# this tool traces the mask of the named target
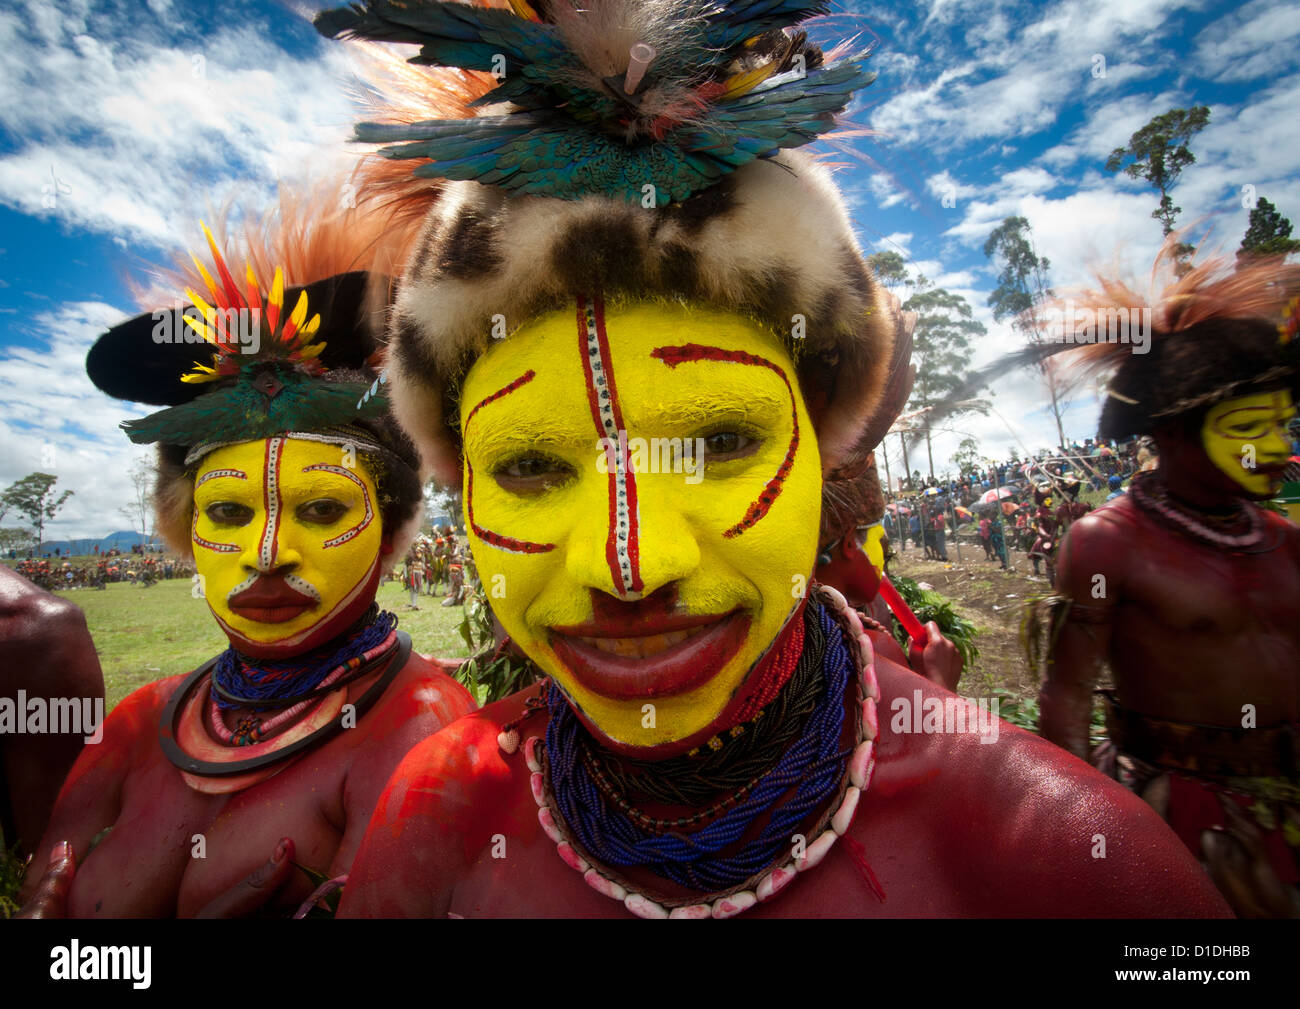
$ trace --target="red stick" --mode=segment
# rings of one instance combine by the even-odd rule
[[[890,609],[902,624],[915,645],[924,648],[928,643],[928,632],[886,576],[881,575],[879,590],[880,594]]]

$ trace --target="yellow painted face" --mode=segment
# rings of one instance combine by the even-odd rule
[[[1290,444],[1285,427],[1297,414],[1289,391],[1281,390],[1233,398],[1217,404],[1208,411],[1202,427],[1202,440],[1206,453],[1214,465],[1242,487],[1251,498],[1266,499],[1276,494],[1280,486],[1282,470],[1290,457]]]
[[[863,543],[863,552],[879,574],[884,574],[885,565],[884,542],[885,532],[882,523],[876,523],[868,528]]]
[[[209,607],[237,646],[256,654],[283,654],[315,647],[346,628],[363,613],[375,594],[383,537],[377,491],[373,478],[362,465],[344,466],[351,459],[340,446],[284,436],[226,446],[206,455],[195,478],[192,538],[196,566]]]
[[[573,309],[540,317],[489,350],[469,371],[460,398],[466,465],[464,496],[469,542],[493,609],[511,636],[561,687],[595,729],[623,746],[655,746],[686,739],[716,721],[801,600],[815,559],[820,512],[821,460],[790,357],[776,337],[741,315],[641,302],[607,308],[598,301],[579,300]]]

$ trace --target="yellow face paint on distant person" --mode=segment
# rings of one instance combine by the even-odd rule
[[[1286,430],[1287,423],[1297,415],[1289,390],[1280,390],[1234,398],[1218,403],[1207,412],[1202,429],[1202,441],[1208,456],[1214,465],[1242,487],[1251,498],[1266,499],[1275,495],[1281,483],[1281,471],[1290,457],[1290,444]]]
[[[341,446],[294,438],[276,437],[219,448],[204,458],[195,477],[192,547],[208,606],[239,647],[240,642],[279,649],[315,647],[360,616],[374,594],[383,536],[376,482],[362,465],[347,467]]]
[[[882,523],[876,523],[868,528],[863,543],[863,552],[879,574],[884,574],[885,563],[884,544],[885,532]]]
[[[799,392],[793,363],[777,337],[742,316],[710,310],[639,302],[607,308],[581,301],[573,309],[543,315],[492,348],[471,368],[461,392],[461,422],[467,463],[464,492],[469,541],[494,611],[514,640],[552,677],[601,733],[627,746],[653,746],[688,738],[717,719],[799,603],[816,556],[822,477],[814,430]]]

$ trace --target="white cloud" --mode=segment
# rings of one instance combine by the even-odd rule
[[[1201,31],[1196,40],[1196,48],[1191,58],[1205,77],[1226,82],[1248,81],[1263,78],[1274,78],[1300,65],[1300,23],[1294,3],[1273,0],[1254,0],[1221,18]]]
[[[194,217],[230,194],[235,182],[267,195],[279,179],[292,179],[346,165],[352,157],[345,143],[355,111],[340,81],[348,67],[343,45],[297,60],[253,24],[242,19],[199,38],[163,27],[142,10],[128,21],[104,11],[30,4],[0,12],[0,77],[8,82],[0,96],[0,126],[12,140],[11,151],[0,159],[0,201],[22,212],[125,239],[168,247],[192,229]],[[61,187],[54,207],[47,206],[54,175]]]
[[[871,125],[898,140],[941,148],[978,139],[1020,137],[1037,133],[1054,123],[1061,108],[1085,93],[1099,92],[1154,73],[1169,62],[1179,28],[1167,15],[1184,5],[1177,0],[1068,0],[1035,12],[1039,18],[1016,31],[1010,29],[1004,15],[984,3],[953,2],[933,5],[925,25],[936,34],[960,13],[961,57],[954,58],[942,36],[937,40],[929,67],[942,69],[928,82],[916,80],[921,71],[909,76],[909,88],[872,110]],[[1094,77],[1098,54],[1105,57],[1105,78]]]
[[[914,235],[910,232],[895,232],[884,236],[879,241],[877,251],[897,251],[906,258]]]
[[[85,356],[94,339],[125,316],[120,309],[100,302],[75,302],[32,317],[29,328],[36,345],[9,348],[0,353],[0,385],[6,392],[0,407],[0,484],[5,486],[32,472],[48,472],[57,476],[56,493],[69,488],[74,492],[46,531],[46,539],[101,535],[130,525],[116,510],[130,500],[131,488],[128,472],[134,459],[153,455],[147,447],[132,445],[117,427],[124,420],[142,416],[154,408],[122,403],[96,390],[85,373]],[[5,524],[17,524],[15,515],[9,515]]]

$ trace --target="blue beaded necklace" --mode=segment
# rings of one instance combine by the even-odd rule
[[[215,688],[211,694],[222,710],[252,706],[227,699],[223,694],[242,699],[268,701],[267,707],[281,707],[289,699],[313,690],[331,673],[352,659],[360,657],[386,640],[397,626],[397,616],[373,606],[357,627],[351,631],[343,643],[332,642],[309,653],[278,661],[252,659],[229,647],[219,656],[211,675]]]
[[[581,760],[579,741],[584,730],[567,700],[552,683],[547,689],[548,722],[545,743],[549,775],[556,808],[578,842],[592,857],[612,866],[646,866],[658,875],[695,890],[718,890],[739,885],[766,869],[790,843],[791,834],[812,810],[829,800],[842,783],[849,752],[841,743],[845,691],[855,667],[839,628],[824,607],[811,600],[825,643],[822,664],[825,686],[822,698],[807,720],[802,733],[744,799],[711,824],[691,834],[647,832],[606,801]],[[756,837],[725,858],[716,854],[741,839],[755,820],[770,811],[770,819]],[[795,792],[788,802],[776,807],[777,800],[793,787]]]

